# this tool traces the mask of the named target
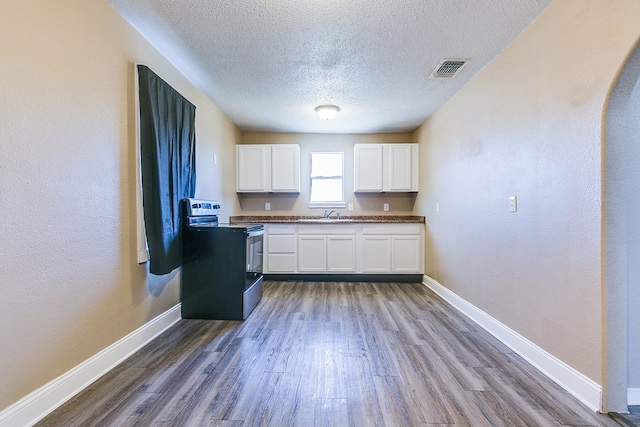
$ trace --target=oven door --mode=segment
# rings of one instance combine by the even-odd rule
[[[246,238],[246,274],[245,289],[248,289],[254,282],[262,277],[263,265],[263,244],[264,228],[257,230],[248,232]]]

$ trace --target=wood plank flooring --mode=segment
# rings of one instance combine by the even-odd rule
[[[228,427],[271,426],[619,426],[612,418],[594,413],[534,369],[513,352],[464,317],[421,284],[383,283],[266,282],[263,300],[247,321],[183,320],[36,425],[41,426],[215,426]]]

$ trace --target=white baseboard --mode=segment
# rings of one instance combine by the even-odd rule
[[[628,388],[627,391],[627,396],[628,404],[629,406],[634,405],[640,405],[640,388]]]
[[[527,339],[465,300],[433,279],[425,275],[423,279],[423,283],[441,297],[480,326],[498,339],[530,363],[540,371],[594,411],[602,411],[602,387],[598,384]]]
[[[161,333],[178,321],[181,317],[180,303],[178,304],[105,349],[64,374],[26,396],[0,413],[0,427],[31,426],[37,422],[130,356]]]

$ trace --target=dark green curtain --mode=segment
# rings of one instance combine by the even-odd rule
[[[141,161],[145,230],[149,248],[150,263],[149,268],[151,273],[160,275],[168,273],[181,265],[182,237],[182,220],[180,210],[180,201],[184,198],[193,197],[195,192],[195,106],[188,101],[146,66],[138,65],[139,83]]]

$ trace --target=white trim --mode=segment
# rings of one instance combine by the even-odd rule
[[[134,86],[135,120],[136,138],[135,142],[136,184],[136,205],[137,219],[136,223],[137,237],[137,261],[139,265],[149,261],[148,243],[146,238],[143,209],[142,188],[141,153],[140,121],[139,77],[138,63],[134,63]]]
[[[312,209],[333,208],[345,208],[346,206],[345,202],[313,202],[315,203],[310,203],[309,202],[308,207]]]
[[[628,404],[629,406],[636,405],[640,405],[640,388],[628,388],[627,391],[627,398]]]
[[[510,348],[530,363],[542,373],[548,377],[594,411],[602,411],[602,386],[592,380],[538,346],[443,286],[434,279],[424,275],[423,284],[428,287],[457,309]]]
[[[19,401],[0,412],[0,427],[32,426],[61,405],[148,343],[175,323],[181,319],[181,308],[178,304],[105,349],[80,364],[64,374],[26,396]]]

